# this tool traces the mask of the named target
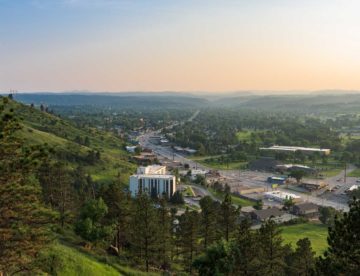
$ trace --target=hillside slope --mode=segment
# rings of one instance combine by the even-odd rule
[[[127,183],[128,176],[135,169],[134,165],[128,162],[128,156],[124,149],[124,141],[111,133],[104,132],[93,128],[79,128],[72,123],[47,112],[12,101],[10,106],[21,119],[23,126],[20,134],[25,143],[33,145],[40,144],[45,144],[54,150],[57,159],[66,162],[69,166],[74,168],[79,165],[83,166],[87,174],[91,175],[92,179],[100,183],[109,182],[120,176],[123,183]],[[101,158],[93,160],[96,153]]]

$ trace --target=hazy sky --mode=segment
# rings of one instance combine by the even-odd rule
[[[360,89],[360,1],[344,0],[233,0],[166,0],[160,1],[142,0],[0,0],[0,91],[7,91],[12,88],[21,91],[54,91],[77,90],[106,91],[208,91],[269,90]]]

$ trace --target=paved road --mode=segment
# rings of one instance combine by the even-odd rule
[[[200,110],[197,110],[188,120],[188,122],[190,122],[194,120],[198,115],[200,112]]]

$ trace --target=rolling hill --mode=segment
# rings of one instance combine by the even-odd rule
[[[128,156],[124,149],[124,140],[111,133],[101,131],[94,128],[79,128],[73,123],[59,117],[36,108],[12,101],[10,107],[21,120],[23,127],[19,135],[23,138],[25,144],[34,145],[44,144],[53,149],[55,155],[58,160],[67,162],[70,167],[74,168],[81,164],[84,168],[87,174],[91,175],[94,180],[101,183],[105,182],[109,182],[120,176],[122,181],[126,183],[129,175],[136,167],[128,161]],[[101,159],[94,162],[89,161],[90,155],[98,153]]]

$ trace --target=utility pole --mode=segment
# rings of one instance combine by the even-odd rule
[[[344,183],[346,184],[347,170],[347,164],[345,161],[344,175]]]

